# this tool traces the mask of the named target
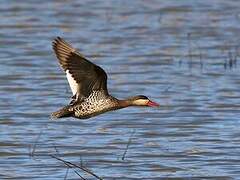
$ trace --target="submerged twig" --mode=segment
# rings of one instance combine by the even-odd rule
[[[196,47],[197,47],[199,54],[199,59],[201,70],[203,70],[203,64],[204,66],[203,60],[203,56],[202,49],[197,42],[193,42]]]
[[[193,64],[192,60],[193,62],[192,53],[191,40],[191,33],[189,33],[187,34],[188,44],[188,51],[189,61],[190,59],[189,63],[189,67],[191,70],[192,66],[192,62]]]
[[[128,140],[128,142],[122,157],[122,160],[124,160],[126,156],[126,154],[129,148],[129,146],[131,143],[132,137],[135,133],[135,130],[133,130]]]
[[[64,179],[65,180],[67,180],[68,173],[69,171],[69,167],[67,167],[66,173]]]
[[[73,167],[66,162],[62,161],[68,168],[66,173],[65,177],[67,177],[68,169]],[[87,180],[82,176],[74,169],[73,170],[75,173],[76,174],[82,179],[85,180]]]
[[[102,180],[102,178],[98,176],[94,173],[92,172],[88,169],[84,167],[82,167],[78,165],[62,159],[54,155],[50,155],[51,157],[56,159],[62,162],[66,165],[71,168],[74,167],[80,169],[85,172],[97,178],[98,179]],[[81,177],[84,179],[82,176]]]
[[[30,157],[33,157],[36,149],[37,144],[40,138],[43,133],[44,129],[42,129],[38,135],[33,145],[31,146],[30,147]],[[49,124],[45,124],[44,127],[47,127],[48,125]]]
[[[83,167],[83,162],[81,154],[80,157],[80,166]]]
[[[31,147],[30,152],[31,150],[30,155],[32,157],[33,157],[36,149],[37,143],[39,140],[43,132],[43,130],[41,130],[36,139],[34,143]]]
[[[229,50],[228,54],[229,62],[229,68],[232,69],[233,63],[233,56],[231,51]]]
[[[54,143],[53,146],[57,154],[60,155],[59,151]]]
[[[65,180],[67,179],[68,173],[70,168],[72,168],[72,166],[66,163],[64,163],[67,167],[66,173],[64,179]],[[75,169],[73,169],[75,174],[77,174],[81,179],[85,180],[85,178],[78,173]],[[59,151],[55,145],[53,145],[55,150],[58,156],[59,155],[60,157],[60,155]]]
[[[225,57],[224,62],[224,68],[226,71],[227,67],[227,59]]]

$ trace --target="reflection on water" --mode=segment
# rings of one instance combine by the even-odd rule
[[[104,179],[158,179],[164,177],[175,179],[227,179],[239,177],[239,154],[240,146],[239,132],[240,82],[238,64],[239,52],[240,4],[236,1],[158,1],[57,1],[37,3],[30,0],[25,2],[13,1],[3,1],[0,10],[0,59],[1,63],[0,80],[0,107],[1,111],[0,122],[0,178],[28,179],[62,179],[66,176],[67,168],[63,163],[51,157],[51,153],[57,155],[63,159],[85,167]],[[71,94],[66,80],[51,49],[51,41],[57,36],[61,36],[71,43],[94,62],[103,67],[109,75],[109,91],[117,97],[122,98],[138,94],[145,94],[161,104],[160,109],[136,108],[123,109],[116,112],[110,112],[88,120],[64,119],[57,121],[50,121],[49,114],[69,102]],[[78,175],[71,168],[67,174],[67,179],[78,179]],[[94,177],[82,171],[77,171],[86,179]]]

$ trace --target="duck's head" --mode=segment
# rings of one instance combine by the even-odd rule
[[[137,96],[136,96],[132,98],[130,98],[131,104],[134,106],[145,106],[154,107],[158,107],[161,106],[157,103],[150,100],[149,99],[149,98],[143,95],[139,95]]]

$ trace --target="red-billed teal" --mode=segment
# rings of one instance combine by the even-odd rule
[[[57,37],[53,42],[53,48],[55,52],[61,66],[66,73],[67,79],[73,94],[72,100],[70,104],[55,112],[50,115],[54,118],[73,117],[83,119],[89,118],[103,113],[109,111],[115,110],[131,106],[146,106],[155,107],[160,106],[154,102],[149,100],[146,96],[140,95],[129,98],[125,100],[120,100],[112,96],[108,93],[107,86],[107,75],[105,71],[100,67],[94,64],[88,60],[74,48],[60,37]]]

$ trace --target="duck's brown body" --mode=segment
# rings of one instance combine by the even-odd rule
[[[53,48],[56,54],[60,64],[66,73],[69,84],[73,93],[73,99],[70,104],[52,114],[52,118],[73,117],[84,119],[89,118],[106,112],[130,106],[157,106],[159,105],[151,101],[145,96],[138,96],[124,100],[119,100],[110,95],[109,94],[107,88],[107,75],[101,67],[97,66],[89,61],[63,40],[61,38],[57,38],[53,43]]]
[[[122,108],[123,107],[119,103],[120,101],[113,97],[112,96],[103,94],[101,91],[94,91],[89,97],[85,99],[81,102],[75,102],[71,105],[66,106],[58,111],[53,113],[53,117],[61,118],[62,117],[73,117],[81,119],[85,119],[101,114],[105,112]]]

